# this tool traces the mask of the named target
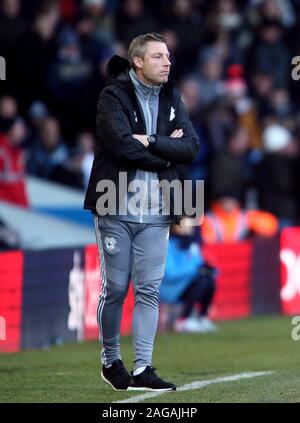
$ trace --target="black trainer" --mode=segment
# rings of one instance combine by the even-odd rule
[[[148,365],[142,373],[136,376],[133,375],[133,372],[131,372],[132,377],[132,381],[127,390],[136,390],[159,391],[175,391],[176,387],[174,384],[167,382],[160,378],[154,373],[156,369]]]
[[[129,373],[121,360],[117,358],[108,369],[103,365],[102,367],[101,376],[104,381],[110,385],[113,389],[117,391],[122,390],[127,390],[130,383],[131,377]]]

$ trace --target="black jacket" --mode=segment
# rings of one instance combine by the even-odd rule
[[[114,181],[118,187],[119,171],[125,172],[134,169],[139,169],[157,172],[159,181],[166,180],[170,182],[177,178],[176,164],[188,164],[192,162],[199,148],[199,139],[189,119],[178,90],[169,82],[163,85],[159,97],[159,106],[157,126],[156,143],[150,144],[147,149],[137,140],[131,134],[146,134],[146,127],[142,111],[139,105],[132,83],[128,74],[128,62],[115,55],[108,65],[110,79],[100,95],[97,107],[97,140],[93,165],[83,208],[96,212],[96,203],[100,194],[96,192],[97,183],[104,179]],[[175,139],[169,136],[174,130],[179,128],[183,129],[184,137]],[[171,214],[173,209],[174,199],[171,194]],[[179,221],[178,216],[175,221]]]

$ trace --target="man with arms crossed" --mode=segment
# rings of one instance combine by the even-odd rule
[[[169,227],[172,221],[179,223],[180,217],[174,213],[174,196],[171,191],[169,203],[157,185],[164,179],[170,183],[178,178],[176,164],[190,164],[199,149],[199,140],[189,120],[179,93],[168,80],[170,69],[170,56],[163,37],[159,34],[152,33],[139,36],[131,42],[128,52],[129,62],[115,55],[108,64],[110,79],[100,95],[97,110],[97,145],[84,207],[94,213],[95,229],[100,258],[102,288],[97,313],[102,346],[101,358],[102,364],[101,378],[116,390],[142,390],[165,391],[176,390],[176,386],[158,377],[152,365],[153,346],[158,320],[158,304],[159,288],[163,277],[168,243]],[[132,279],[134,294],[134,307],[132,329],[134,348],[134,369],[130,376],[122,361],[120,351],[120,328],[123,303]],[[130,201],[133,195],[129,190],[119,198],[120,180],[118,175],[127,176],[127,188],[129,183],[142,181],[148,189],[140,202],[138,214]],[[103,205],[100,200],[98,183],[104,180],[111,180],[117,188],[116,208],[105,214]],[[153,201],[155,193],[157,201]]]

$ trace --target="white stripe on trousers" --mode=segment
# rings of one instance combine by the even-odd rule
[[[103,331],[101,325],[101,318],[107,293],[107,282],[105,264],[104,254],[102,241],[100,232],[99,227],[99,219],[97,215],[94,218],[95,227],[95,231],[98,249],[99,254],[100,266],[100,270],[101,292],[97,308],[97,319],[98,325],[100,332],[100,339],[102,343],[103,349],[101,357],[105,366],[107,363],[105,355],[105,352],[103,344]]]

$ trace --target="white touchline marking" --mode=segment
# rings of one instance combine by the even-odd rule
[[[272,374],[275,371],[263,371],[259,372],[247,372],[229,376],[221,377],[214,379],[209,380],[197,381],[184,385],[180,387],[174,392],[170,391],[156,392],[151,392],[133,397],[123,400],[117,401],[114,403],[137,403],[143,401],[147,399],[152,398],[159,396],[163,394],[176,395],[176,392],[192,390],[200,389],[212,384],[227,382],[231,382],[243,379],[248,379]]]

